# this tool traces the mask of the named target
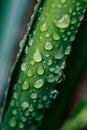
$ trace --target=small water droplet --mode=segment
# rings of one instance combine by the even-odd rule
[[[44,108],[44,105],[41,103],[40,102],[37,106],[38,109],[40,109]]]
[[[33,57],[36,62],[40,62],[42,59],[41,53],[40,53],[38,49],[37,49],[35,53],[34,52]]]
[[[38,95],[36,94],[38,93],[33,93],[29,96],[33,99],[36,99]]]
[[[72,35],[71,34],[70,39],[71,42],[74,41],[75,37],[76,36]]]
[[[30,63],[31,65],[35,65],[35,61],[33,59]]]
[[[71,48],[71,47],[72,46],[68,45],[65,51],[65,55],[66,55],[70,54]]]
[[[21,116],[21,121],[26,122],[27,118],[23,116]]]
[[[52,74],[51,73],[48,77],[47,81],[50,83],[54,82],[55,80],[55,76]]]
[[[37,80],[34,84],[34,87],[37,88],[41,88],[43,86],[44,82],[44,80],[42,79]]]
[[[64,69],[66,66],[65,60],[63,63],[62,61],[61,68],[62,69]]]
[[[25,54],[28,54],[28,46],[26,46],[25,50]]]
[[[10,119],[9,123],[10,127],[15,127],[17,123],[16,118],[15,119],[14,117]]]
[[[32,46],[33,42],[33,39],[30,39],[28,45]]]
[[[50,58],[47,62],[47,65],[51,65],[53,62]]]
[[[24,81],[24,83],[22,87],[23,90],[27,90],[29,87],[29,83],[26,81]]]
[[[24,115],[27,117],[30,115],[29,111],[25,111]]]
[[[71,21],[71,24],[75,24],[77,21],[77,20],[74,16]]]
[[[21,69],[22,71],[26,71],[27,69],[27,63],[25,62],[21,64]]]
[[[67,28],[69,26],[70,22],[70,17],[67,13],[66,15],[63,15],[62,18],[58,19],[60,20],[55,20],[54,23],[56,27],[63,28]]]
[[[24,125],[21,121],[18,126],[21,130],[22,129],[24,128]]]
[[[55,52],[54,58],[57,59],[62,59],[64,56],[64,54],[62,50],[60,48],[60,50]]]
[[[47,31],[48,29],[48,27],[46,23],[42,24],[40,27],[40,31],[43,32]]]
[[[28,111],[30,112],[34,111],[34,107],[31,105],[30,104]]]
[[[29,107],[29,103],[26,101],[25,100],[22,104],[22,106],[23,110],[24,110]]]
[[[61,3],[65,3],[67,1],[65,0],[61,0]]]
[[[42,66],[40,66],[37,68],[37,72],[39,75],[43,75],[44,74],[44,70]]]
[[[49,33],[46,33],[45,37],[49,37]]]
[[[30,77],[34,76],[33,75],[33,72],[29,69],[27,72],[27,76]]]
[[[42,95],[42,100],[45,101],[49,98],[45,95],[43,97]]]
[[[12,109],[12,114],[15,115],[17,115],[17,110],[15,108],[13,111]]]
[[[41,121],[43,117],[43,114],[39,114],[39,113],[35,115],[35,120],[37,121]]]
[[[58,80],[57,83],[60,83],[64,81],[65,80],[65,76],[63,72],[62,74]]]
[[[49,70],[50,72],[54,72],[55,67],[54,69],[54,67],[50,67]]]
[[[53,46],[54,45],[50,42],[46,42],[44,48],[47,50],[52,50]]]
[[[55,99],[59,93],[57,90],[52,90],[50,94],[50,98]]]
[[[55,32],[54,34],[53,32],[53,38],[55,41],[60,40],[60,35],[59,34]]]

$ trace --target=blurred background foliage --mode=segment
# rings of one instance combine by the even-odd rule
[[[76,36],[76,38],[72,45],[72,51],[70,55],[68,56],[67,61],[66,67],[64,71],[66,77],[64,81],[56,87],[60,93],[58,97],[54,102],[53,100],[53,105],[46,111],[40,130],[59,130],[57,129],[64,130],[79,130],[84,128],[82,127],[87,127],[84,123],[84,118],[87,125],[87,117],[85,117],[85,116],[87,112],[87,65],[87,13],[86,11],[84,19],[82,23]],[[10,76],[11,72],[11,68],[15,61],[15,58],[17,53],[19,49],[19,43],[25,33],[27,28],[27,24],[30,20],[31,14],[32,16],[34,6],[36,2],[36,0],[0,0],[0,51],[0,103],[1,107],[4,99],[5,90],[8,83],[8,77]],[[80,117],[83,120],[79,120]],[[82,123],[82,125],[78,125]],[[65,121],[65,126],[64,124]]]

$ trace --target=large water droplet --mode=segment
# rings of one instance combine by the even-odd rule
[[[68,45],[65,51],[66,56],[67,55],[70,54],[71,48],[71,47],[72,46]]]
[[[44,70],[42,66],[40,66],[37,68],[37,72],[39,75],[43,75],[44,74]]]
[[[24,83],[22,87],[23,90],[27,90],[29,87],[29,85],[27,81],[24,81]]]
[[[24,110],[29,107],[29,103],[26,101],[25,100],[22,104],[22,106],[23,110]]]
[[[40,31],[43,32],[47,31],[48,29],[48,27],[46,23],[42,24],[40,27]]]
[[[52,90],[50,94],[50,98],[55,99],[59,93],[57,90]]]
[[[29,69],[27,72],[27,76],[30,77],[34,76],[33,75],[33,72]]]
[[[54,23],[56,26],[56,27],[63,28],[67,28],[69,26],[70,22],[70,17],[67,13],[66,15],[63,15],[62,18],[58,19],[60,20],[55,20]]]
[[[10,119],[9,123],[10,127],[15,127],[17,123],[16,118],[15,119],[14,117]]]
[[[22,71],[26,71],[27,69],[27,63],[25,62],[21,64],[21,69]]]
[[[55,41],[60,40],[60,35],[59,34],[55,32],[54,34],[53,32],[53,38]]]
[[[43,86],[44,82],[44,80],[42,79],[37,80],[34,84],[34,87],[37,88],[41,88]]]
[[[53,48],[53,44],[50,42],[46,42],[44,48],[47,50],[51,50]]]
[[[38,49],[37,49],[35,53],[33,54],[33,58],[36,62],[40,62],[42,59],[41,53],[40,53]]]

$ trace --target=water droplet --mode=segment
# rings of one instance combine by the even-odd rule
[[[36,114],[35,119],[37,121],[38,121],[42,120],[43,116],[43,114]]]
[[[54,45],[50,42],[46,42],[44,48],[47,50],[52,50],[53,46]]]
[[[28,46],[26,46],[25,50],[25,54],[28,54]]]
[[[61,68],[62,69],[64,69],[66,65],[65,60],[63,63],[62,61]]]
[[[35,65],[35,61],[33,59],[30,63],[31,65]]]
[[[22,106],[23,110],[24,110],[29,107],[29,103],[26,101],[25,100],[22,104]]]
[[[47,81],[50,83],[54,82],[55,80],[55,76],[52,74],[51,73],[48,77]]]
[[[71,48],[71,47],[72,46],[68,45],[65,51],[65,55],[66,55],[70,54]]]
[[[44,80],[42,79],[37,80],[34,84],[34,87],[37,88],[41,88],[43,86],[44,82]]]
[[[20,122],[18,126],[21,130],[22,129],[24,128],[24,124]]]
[[[47,62],[47,65],[51,65],[53,62],[50,58]]]
[[[41,103],[39,103],[37,106],[38,109],[41,109],[45,106]]]
[[[23,116],[21,116],[21,120],[24,122],[26,122],[27,118]]]
[[[56,59],[61,59],[65,56],[64,55],[62,48],[59,49],[59,50],[55,52],[54,57]]]
[[[18,97],[18,93],[16,92],[14,92],[13,97],[15,99],[19,98]]]
[[[38,93],[32,93],[31,96],[32,99],[36,99],[38,95],[36,94]]]
[[[56,75],[57,74],[58,74],[60,70],[60,67],[58,66],[56,66],[54,71]]]
[[[11,118],[9,122],[10,127],[15,127],[17,123],[16,118]]]
[[[54,67],[50,67],[49,70],[51,72],[53,72],[55,68]]]
[[[33,39],[30,39],[28,45],[32,46],[33,42]]]
[[[34,52],[33,57],[36,62],[40,62],[42,59],[41,53],[40,53],[38,49],[37,49],[35,53]]]
[[[77,21],[77,20],[74,16],[71,21],[71,24],[75,24]]]
[[[22,87],[23,90],[27,90],[29,87],[29,85],[27,81],[24,81],[24,83]]]
[[[25,116],[29,116],[30,115],[29,111],[26,111],[24,114]]]
[[[60,20],[55,20],[54,23],[56,27],[63,28],[67,28],[69,26],[70,22],[70,17],[67,13],[66,15],[63,15],[62,18],[58,19]]]
[[[61,3],[65,3],[67,1],[65,0],[61,0]]]
[[[15,108],[13,111],[12,109],[12,114],[15,115],[17,115],[17,110]]]
[[[52,104],[50,100],[48,100],[47,102],[46,100],[45,107],[48,108],[52,105],[50,104]]]
[[[45,95],[43,97],[42,95],[42,100],[45,101],[46,101],[48,97]]]
[[[59,34],[55,32],[54,34],[53,32],[53,39],[57,41],[58,40],[60,40],[60,35]]]
[[[34,76],[33,75],[33,72],[29,69],[27,72],[27,76],[30,77]]]
[[[42,66],[40,66],[37,68],[37,72],[39,75],[43,75],[44,74],[44,70]]]
[[[70,41],[72,42],[75,38],[75,36],[73,35],[70,36]]]
[[[21,64],[21,69],[22,71],[26,71],[27,69],[27,63],[25,62]]]
[[[64,81],[65,80],[65,76],[63,72],[62,74],[58,80],[57,83],[60,83]]]
[[[55,99],[59,93],[57,90],[52,90],[50,94],[50,98]]]
[[[34,107],[31,105],[30,104],[28,111],[30,112],[34,111]]]
[[[46,33],[45,37],[49,37],[49,33]]]
[[[48,29],[48,27],[46,23],[42,24],[40,27],[40,31],[43,32],[47,31]]]

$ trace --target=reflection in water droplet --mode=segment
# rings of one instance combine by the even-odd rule
[[[36,62],[40,62],[42,59],[41,53],[40,53],[38,49],[37,49],[35,53],[33,54],[33,58]]]
[[[53,48],[53,44],[50,42],[46,42],[44,48],[47,50],[51,50]]]
[[[37,88],[41,88],[43,86],[44,82],[44,80],[42,79],[37,80],[34,84],[34,87]]]
[[[70,22],[70,17],[67,13],[66,15],[63,15],[62,18],[58,19],[60,20],[55,20],[54,23],[56,27],[63,28],[67,28],[69,26]]]

